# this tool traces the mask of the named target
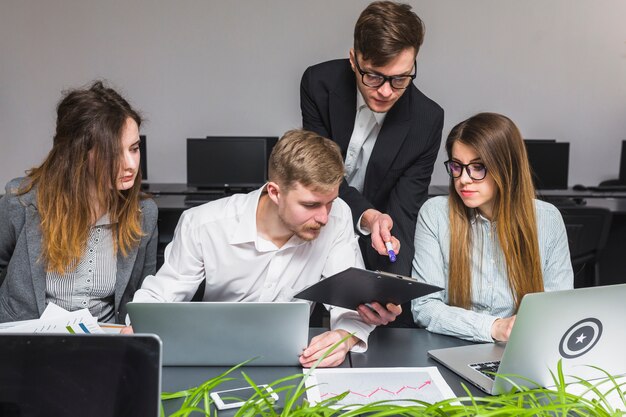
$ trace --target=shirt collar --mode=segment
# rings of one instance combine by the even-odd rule
[[[258,251],[265,251],[276,250],[276,246],[271,242],[259,237],[256,224],[256,215],[260,198],[267,187],[267,183],[260,188],[248,194],[248,198],[242,211],[239,213],[238,224],[228,239],[228,243],[233,245],[247,243],[254,243]],[[294,234],[280,249],[281,250],[291,247],[300,245],[309,242],[300,238]]]
[[[109,213],[105,214],[97,220],[94,226],[102,226],[111,225],[117,222],[111,222],[109,214],[107,214]]]
[[[243,210],[239,213],[237,226],[229,236],[228,243],[233,245],[245,243],[255,242],[257,237],[256,216],[259,200],[267,185],[267,183],[260,188],[249,193],[244,206]]]
[[[373,114],[377,124],[381,126],[384,121],[387,113],[379,113],[371,111],[367,105],[359,89],[357,87],[357,94],[356,107],[357,113],[361,108],[365,108],[364,110],[369,112]]]
[[[480,221],[482,225],[483,224],[491,225],[493,222],[482,215],[479,210],[473,209],[471,211],[471,217],[470,221],[472,225]]]

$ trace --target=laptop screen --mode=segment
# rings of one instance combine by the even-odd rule
[[[202,139],[187,139],[187,181],[188,185],[200,188],[219,188],[250,189],[257,188],[263,185],[267,178],[267,164],[266,141],[262,138],[240,137],[209,137]]]
[[[0,336],[0,415],[9,417],[52,416],[152,416],[157,417],[159,413],[161,342],[154,335],[134,336],[106,335],[75,335],[7,334]]]

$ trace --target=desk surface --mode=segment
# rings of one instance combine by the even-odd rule
[[[427,351],[433,349],[471,344],[456,338],[431,333],[423,329],[387,328],[378,328],[370,336],[368,352],[362,353],[351,353],[349,359],[341,366],[348,367],[417,367],[436,366],[456,396],[463,396],[467,394],[460,383],[464,383],[473,395],[480,396],[486,395],[444,367],[428,357]],[[162,378],[162,391],[171,392],[197,386],[209,379],[217,376],[228,369],[219,367],[164,367]],[[281,378],[302,373],[302,368],[296,367],[250,367],[241,368],[248,375],[258,384],[271,383]],[[236,380],[225,382],[216,389],[221,390],[249,386],[241,374],[241,370],[237,370],[231,374]],[[166,404],[166,411],[175,411],[180,405],[180,401],[171,401]],[[219,412],[219,417],[234,415],[234,410]],[[322,329],[311,329],[311,334],[319,334]],[[285,399],[283,394],[280,399]]]
[[[575,190],[571,187],[566,189],[548,190],[537,190],[538,195],[548,197],[594,198],[605,198],[609,197],[618,198],[626,198],[626,191],[622,190],[612,190],[609,188],[600,190],[596,187],[591,187],[585,190]],[[145,191],[157,195],[189,195],[206,193],[208,191],[182,183],[143,183],[141,188]],[[447,195],[449,191],[449,186],[446,184],[442,185],[429,185],[429,196],[443,195]]]
[[[542,198],[551,199],[570,199],[583,202],[588,206],[594,206],[605,207],[617,214],[626,214],[626,191],[594,191],[590,190],[582,191],[575,191],[570,188],[566,190],[542,190],[538,193]],[[146,191],[152,193],[158,206],[160,211],[180,212],[198,204],[187,204],[185,201],[186,196],[192,195],[202,194],[202,190],[198,190],[194,187],[189,187],[184,184],[150,184],[150,186]],[[448,185],[431,185],[429,188],[429,196],[448,195]],[[216,193],[215,198],[220,198]]]
[[[578,198],[582,199],[587,198],[626,198],[626,191],[622,190],[612,190],[609,188],[601,190],[596,187],[590,187],[594,189],[579,190],[575,190],[571,187],[566,189],[544,190],[537,190],[538,196],[547,198],[554,197],[559,197]],[[429,196],[446,195],[449,193],[449,185],[429,185]]]

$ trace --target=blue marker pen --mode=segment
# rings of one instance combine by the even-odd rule
[[[388,254],[389,258],[391,262],[395,262],[396,260],[396,255],[393,249],[393,246],[391,242],[385,242],[385,244]]]

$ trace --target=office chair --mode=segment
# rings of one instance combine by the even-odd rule
[[[607,208],[580,206],[559,207],[564,221],[567,233],[571,259],[574,272],[574,284],[575,288],[594,286],[600,285],[599,260],[606,243],[610,229],[612,214]]]

